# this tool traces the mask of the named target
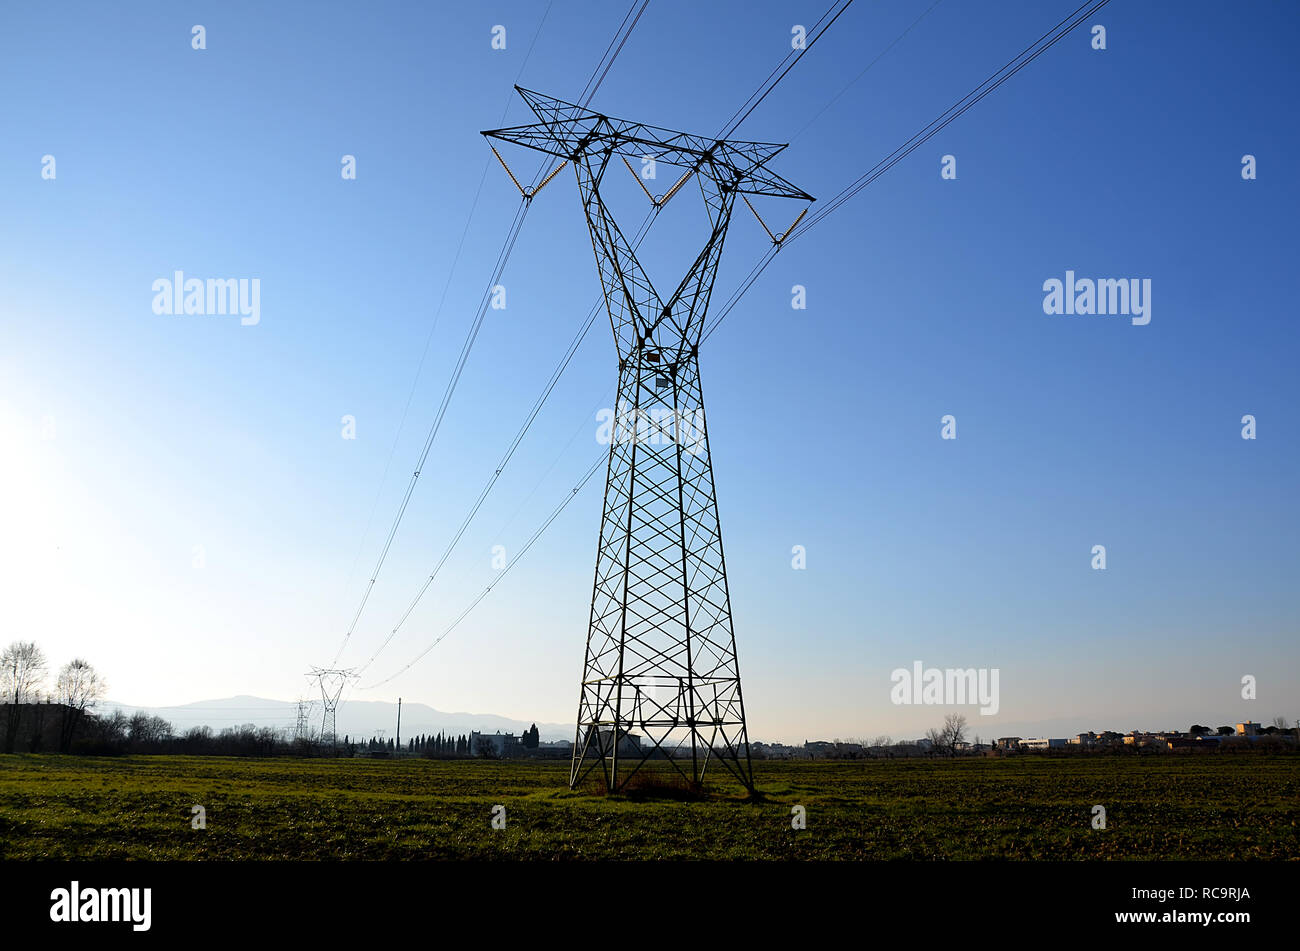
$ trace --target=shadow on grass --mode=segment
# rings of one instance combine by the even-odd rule
[[[603,771],[595,770],[573,791],[588,795],[620,799],[634,802],[657,801],[681,802],[734,801],[762,804],[768,800],[760,791],[746,792],[738,784],[734,790],[715,785],[695,782],[674,770],[647,768],[643,766],[620,783],[621,789],[610,791]]]

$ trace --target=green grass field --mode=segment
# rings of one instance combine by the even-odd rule
[[[756,762],[756,782],[766,801],[743,802],[740,787],[717,786],[703,801],[641,800],[569,792],[566,763],[340,759],[332,760],[165,757],[87,758],[15,754],[0,757],[0,859],[688,859],[823,860],[902,859],[1295,859],[1300,857],[1300,757],[1292,755],[1032,757],[946,761]],[[1093,804],[1106,807],[1106,830],[1091,829]],[[207,830],[190,828],[195,803],[206,809]],[[506,829],[490,827],[495,804],[506,806]],[[807,829],[791,829],[793,806],[806,809]]]

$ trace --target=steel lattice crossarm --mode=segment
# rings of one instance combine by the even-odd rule
[[[574,165],[595,249],[620,358],[627,360],[640,350],[670,373],[696,352],[722,246],[736,196],[750,194],[813,201],[811,196],[764,167],[786,145],[713,139],[610,117],[567,102],[515,87],[542,122],[481,133],[486,136],[540,151]],[[658,207],[666,203],[690,177],[696,176],[708,211],[712,231],[688,273],[667,299],[657,292],[600,195],[600,187],[614,155],[648,157],[686,170],[661,199],[651,199]],[[558,166],[534,190],[525,190],[501,158],[502,164],[527,201],[559,172]]]
[[[516,86],[518,91],[540,122],[486,131],[482,135],[524,146],[569,161],[577,162],[585,155],[596,152],[640,158],[647,157],[672,165],[706,173],[723,189],[739,193],[813,201],[811,196],[764,166],[787,145],[736,140],[719,140],[612,117]]]

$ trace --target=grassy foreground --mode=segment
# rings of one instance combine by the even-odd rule
[[[47,755],[0,755],[0,859],[738,859],[849,860],[876,859],[1300,859],[1300,758],[1294,755],[1033,757],[947,761],[755,762],[756,782],[766,800],[743,802],[740,787],[718,786],[704,801],[634,800],[568,791],[566,763],[268,759],[148,756],[100,759]],[[1093,804],[1106,806],[1106,830],[1091,829]],[[192,805],[206,808],[206,830],[191,829]],[[806,809],[806,830],[791,829],[792,807]],[[492,829],[492,809],[505,806],[506,829]]]

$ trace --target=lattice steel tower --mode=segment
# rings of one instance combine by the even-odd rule
[[[293,735],[295,741],[306,741],[309,737],[309,719],[311,702],[304,698],[300,697],[296,704],[296,721]]]
[[[322,717],[321,746],[337,747],[336,714],[341,694],[348,681],[356,678],[357,674],[351,669],[337,669],[313,667],[306,676],[317,680],[322,697]]]
[[[690,781],[700,782],[713,755],[750,790],[754,787],[698,364],[698,347],[726,231],[737,194],[813,199],[764,167],[785,145],[710,139],[609,117],[573,104],[518,89],[540,122],[482,133],[551,155],[574,165],[619,358],[617,427],[612,435],[570,784],[575,786],[600,765],[607,788],[617,790],[649,759],[665,762]],[[662,206],[694,175],[704,198],[712,231],[687,274],[667,298],[656,291],[601,197],[600,186],[615,156],[626,165],[628,156],[684,169],[680,180],[655,205]],[[553,177],[558,167],[532,193],[520,187],[526,201]]]

